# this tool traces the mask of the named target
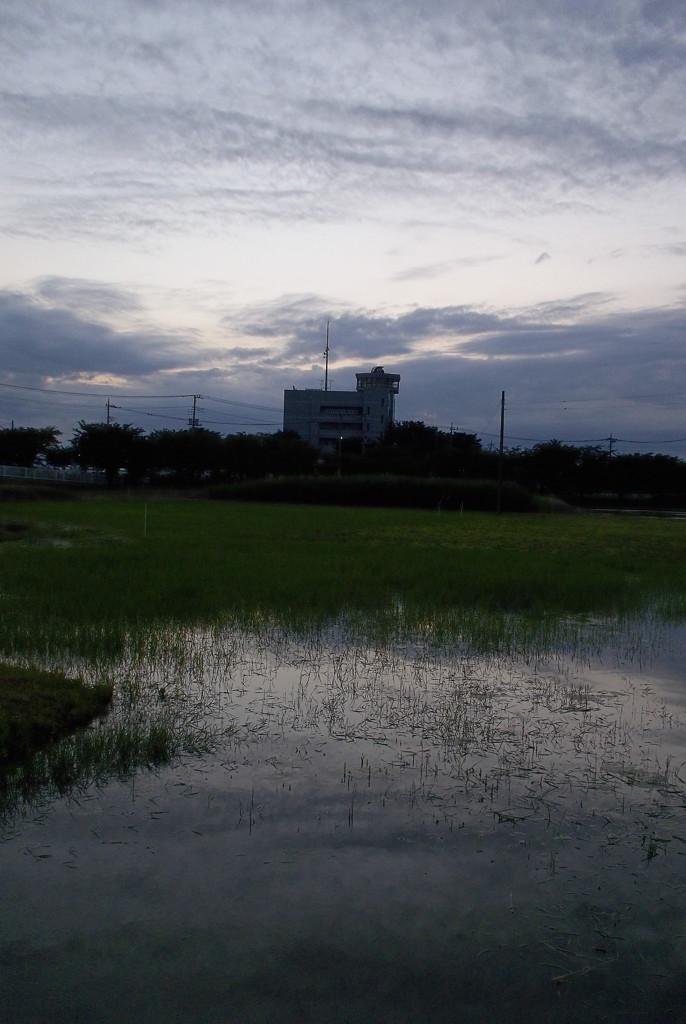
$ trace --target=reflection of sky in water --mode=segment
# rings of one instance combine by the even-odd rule
[[[10,825],[0,851],[3,886],[0,1011],[6,1020],[271,1021],[377,1021],[677,1019],[685,975],[686,835],[684,812],[683,648],[675,631],[666,656],[606,655],[602,660],[516,664],[426,653],[252,639],[233,634],[181,637],[151,665],[129,665],[129,676],[154,699],[164,685],[166,702],[184,700],[188,715],[221,716],[236,728],[212,755],[192,758],[126,784],[114,781],[30,812]]]

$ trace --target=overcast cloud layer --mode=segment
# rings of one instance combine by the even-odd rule
[[[164,0],[61,0],[60,4],[6,0],[0,7],[0,232],[0,426],[56,424],[68,439],[78,419],[103,420],[109,398],[112,417],[150,429],[184,426],[196,398],[202,424],[224,431],[279,429],[284,388],[322,386],[326,321],[330,322],[332,386],[351,390],[355,372],[379,363],[402,376],[397,417],[479,432],[486,443],[498,440],[500,392],[506,391],[506,444],[526,444],[550,438],[607,444],[620,437],[619,449],[686,454],[684,417],[686,297],[686,7],[681,0],[610,0],[596,5],[562,0],[393,2]]]

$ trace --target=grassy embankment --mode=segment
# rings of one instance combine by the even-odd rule
[[[177,623],[211,623],[235,617],[253,623],[271,619],[285,627],[302,628],[342,617],[382,639],[428,629],[435,638],[467,644],[475,651],[553,640],[558,629],[591,617],[629,617],[651,611],[668,618],[686,615],[686,531],[684,523],[669,520],[486,514],[186,501],[99,500],[12,503],[0,536],[0,651],[6,662],[50,671],[75,663],[97,667],[91,675],[106,682],[106,671],[132,642],[144,645],[155,631]],[[0,680],[0,735],[8,730],[8,686]],[[149,735],[130,756],[149,756]],[[31,720],[38,705],[31,699],[23,705]]]
[[[343,475],[264,478],[210,487],[211,497],[236,501],[249,501],[358,507],[466,511],[494,511],[498,503],[498,486],[495,480],[467,480],[377,475],[355,476]],[[550,500],[533,494],[528,490],[512,482],[504,482],[501,488],[500,499],[502,511],[521,513],[550,510]]]

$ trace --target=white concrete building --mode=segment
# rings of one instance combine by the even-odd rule
[[[399,388],[400,375],[386,373],[383,367],[377,366],[368,373],[356,373],[357,389],[353,392],[316,389],[294,389],[284,392],[284,408],[283,429],[294,431],[311,444],[323,450],[331,450],[337,447],[341,438],[344,442],[350,439],[373,442],[379,441],[390,424],[394,422],[394,400]]]

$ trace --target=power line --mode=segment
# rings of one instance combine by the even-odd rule
[[[235,419],[230,421],[209,419],[203,416],[197,415],[198,419],[202,418],[203,424],[231,426],[235,425],[260,427],[279,426],[281,421],[260,421],[252,419]],[[139,416],[142,416],[187,422],[189,416],[185,415],[176,415],[132,409],[128,407],[119,405],[111,407],[120,411],[133,413]]]
[[[257,410],[281,413],[283,409],[279,408],[250,403],[240,402],[234,400],[221,398],[208,395],[202,395],[201,398],[205,401],[211,401],[223,404],[227,404]]]
[[[145,401],[152,400],[183,399],[193,398],[262,411],[277,412],[282,411],[274,407],[237,401],[229,399],[195,393],[171,394],[133,394],[123,393],[103,387],[101,392],[33,387],[1,382],[0,387],[16,390],[77,397],[87,397],[93,399],[105,397],[128,400],[140,400]]]
[[[667,399],[674,399],[683,400],[684,395],[681,391],[654,394],[606,396],[583,398],[565,398],[553,399],[542,402],[528,401],[508,401],[508,408],[526,408],[547,409],[580,404],[587,404],[632,401],[647,401]]]
[[[610,440],[609,436],[604,438],[578,439],[574,440],[568,439],[554,438],[562,443],[575,444],[588,444],[601,443]],[[543,443],[552,438],[536,438],[516,436],[507,434],[508,440],[522,441],[533,443]],[[475,431],[475,433],[479,433],[481,436],[498,437],[499,434],[483,431]],[[656,443],[654,442],[644,442],[647,443]],[[616,437],[614,440],[618,440]]]
[[[134,415],[165,419],[185,421],[188,419],[188,415],[177,416],[166,413],[158,413],[141,410],[136,410],[121,406],[112,406],[120,411],[136,413]]]
[[[209,420],[203,417],[203,422],[211,425],[234,426],[270,427],[278,426],[279,428],[282,424],[281,421],[265,421],[263,422],[251,420],[230,420],[232,421]]]
[[[686,438],[682,438],[666,440],[650,440],[646,441],[642,440],[636,440],[621,438],[612,438],[616,442],[635,444],[679,444],[686,443]]]
[[[111,399],[153,402],[186,399],[200,400],[241,409],[281,414],[281,408],[197,393],[132,394],[114,391],[103,386],[98,391],[92,390],[87,391],[29,386],[0,381],[0,388],[40,395],[78,397],[93,403]],[[586,403],[682,397],[680,392],[666,392],[661,394],[628,396],[600,399],[595,398],[562,400],[556,402],[528,403],[508,402],[508,408],[526,407],[539,409]],[[658,446],[686,444],[686,438],[661,439],[626,439],[612,437],[573,439],[556,439],[565,444],[590,444],[613,443]],[[208,419],[202,417],[204,422],[214,426],[281,427],[281,420],[266,421],[248,418],[225,420]],[[172,411],[152,411],[118,405],[119,410],[141,416],[188,423],[188,414],[175,415]],[[546,443],[551,437],[542,438],[507,435],[508,442],[520,442],[532,444]],[[494,431],[472,430],[464,427],[461,432],[484,437],[498,438],[499,434]],[[79,409],[75,403],[60,403],[59,409]],[[38,401],[27,396],[24,400],[28,402]]]
[[[156,395],[152,394],[144,395],[131,395],[119,393],[106,388],[101,392],[87,391],[89,392],[71,390],[33,387],[0,382],[0,387],[16,390],[81,397],[95,398],[107,396],[132,400],[137,399],[145,400],[152,399],[187,398],[193,398],[193,394]]]
[[[596,444],[609,442],[630,444],[653,445],[682,444],[686,443],[686,438],[680,438],[664,440],[658,439],[640,440],[621,438],[612,435],[608,437],[584,439],[568,439],[555,437],[560,443],[573,445],[578,444]],[[519,441],[533,443],[545,443],[552,438],[536,438],[507,435],[508,441]],[[483,437],[498,437],[498,433],[477,430],[464,432],[477,434]]]

